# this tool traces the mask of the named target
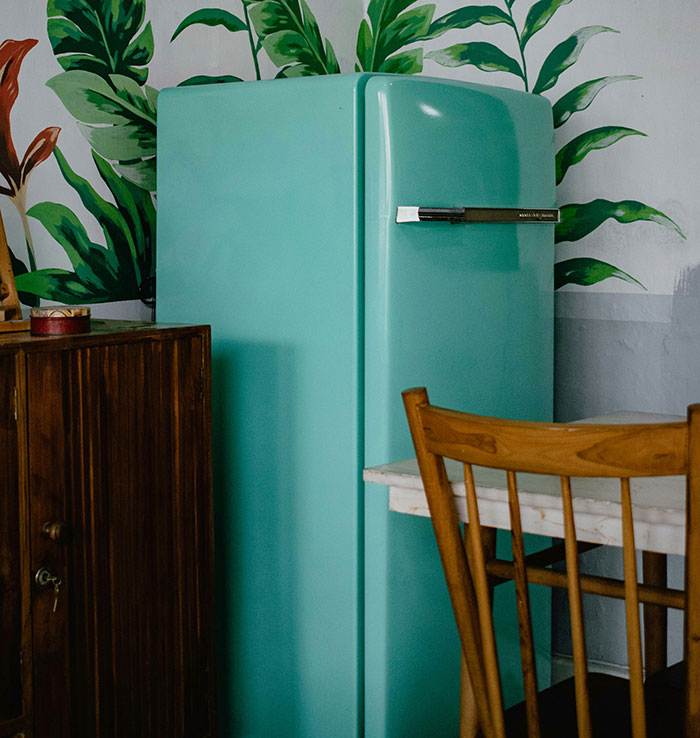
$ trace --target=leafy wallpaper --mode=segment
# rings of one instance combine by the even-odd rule
[[[629,191],[615,185],[621,157],[609,158],[628,138],[646,136],[618,106],[601,109],[600,101],[626,86],[644,87],[645,81],[633,67],[619,74],[620,61],[610,49],[622,30],[605,24],[605,4],[571,0],[507,0],[494,4],[419,3],[408,0],[360,0],[349,10],[348,0],[315,0],[313,9],[303,0],[219,0],[224,7],[202,7],[190,0],[48,0],[46,5],[13,0],[16,8],[1,33],[16,36],[0,43],[0,192],[15,208],[2,206],[18,288],[24,305],[38,305],[40,300],[85,303],[137,300],[152,306],[154,299],[156,116],[158,87],[173,85],[227,84],[266,77],[289,77],[367,71],[444,76],[511,86],[548,97],[552,102],[557,144],[555,165],[562,219],[555,233],[561,255],[555,267],[555,287],[590,286],[616,279],[641,292],[647,286],[634,268],[618,264],[614,242],[631,223],[664,231],[678,244],[685,240],[684,223],[662,203],[639,201],[638,186]],[[599,192],[583,164],[600,151],[612,161]],[[51,114],[56,116],[25,146],[20,160],[14,140]],[[606,36],[612,71],[601,74],[601,38]],[[46,171],[41,199],[30,185]],[[656,145],[650,138],[635,153],[635,160]],[[610,244],[601,250],[599,234],[604,231]],[[165,84],[148,84],[155,71]],[[24,80],[32,75],[33,87],[25,93]],[[21,111],[15,110],[28,94],[32,97]],[[594,60],[594,73],[587,72],[586,59]],[[159,62],[159,52],[178,62]],[[575,16],[565,6],[579,7]]]

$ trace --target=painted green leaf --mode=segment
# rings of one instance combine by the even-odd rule
[[[592,151],[607,148],[623,138],[632,135],[646,136],[646,134],[632,128],[613,126],[604,126],[582,133],[563,146],[557,153],[555,159],[556,185],[561,182],[569,168],[584,159],[586,155]]]
[[[467,65],[473,65],[484,71],[490,72],[499,71],[508,72],[524,79],[524,74],[518,62],[506,54],[493,44],[482,42],[470,42],[472,43],[456,44],[445,49],[428,52],[425,56],[432,59],[443,66],[452,67]]]
[[[170,39],[171,42],[175,40],[180,33],[190,26],[199,24],[210,26],[222,26],[231,32],[244,31],[248,30],[247,24],[232,13],[218,8],[202,8],[191,13],[180,23]]]
[[[360,25],[356,47],[356,51],[360,69],[365,71],[386,72],[397,70],[406,73],[416,73],[422,71],[422,54],[417,54],[414,49],[401,52],[399,59],[392,59],[392,55],[410,44],[420,41],[428,34],[435,9],[435,4],[421,5],[407,10],[415,0],[370,0],[367,10],[369,21],[363,20]]]
[[[612,218],[622,224],[640,221],[649,221],[670,229],[674,231],[683,238],[686,238],[679,226],[670,218],[662,212],[638,201],[628,200],[615,202],[604,199],[597,199],[590,202],[580,204],[574,203],[565,205],[560,208],[560,220],[555,229],[555,242],[560,242],[580,240],[592,232],[608,219]]]
[[[132,232],[122,214],[117,207],[100,196],[88,181],[75,173],[71,168],[61,151],[57,148],[53,152],[65,180],[79,196],[83,205],[99,224],[105,236],[106,250],[106,258],[110,268],[119,279],[132,283],[139,283],[135,271],[136,247],[133,241]]]
[[[137,276],[139,291],[154,275],[154,254],[156,235],[156,213],[152,194],[145,189],[136,186],[123,177],[119,176],[108,162],[92,152],[92,156],[101,178],[109,189],[119,210],[127,225],[129,235],[128,244],[133,250],[131,257],[135,264],[134,270]],[[122,250],[117,252],[121,262]]]
[[[26,213],[43,224],[48,232],[62,247],[68,256],[75,271],[75,275],[86,288],[102,290],[108,285],[117,281],[117,274],[108,250],[91,241],[85,229],[75,214],[67,207],[61,204],[50,202],[41,202],[30,208]]]
[[[586,42],[595,35],[605,32],[620,33],[614,29],[603,26],[588,26],[578,30],[573,34],[554,48],[546,58],[540,70],[533,92],[538,95],[554,86],[558,80],[560,75],[577,61]]]
[[[609,278],[617,278],[646,290],[644,286],[635,278],[611,264],[593,258],[581,257],[555,263],[554,274],[554,288],[558,289],[567,284],[574,284],[586,286],[595,284]]]
[[[116,172],[132,183],[141,188],[150,192],[155,192],[157,184],[156,175],[156,157],[149,158],[134,162],[115,162],[113,165]]]
[[[580,84],[560,98],[553,106],[554,128],[561,127],[574,113],[579,112],[589,107],[599,92],[607,86],[620,81],[629,80],[638,80],[642,78],[634,75],[620,75],[616,76],[608,76],[588,81]]]
[[[573,0],[539,0],[529,10],[521,35],[521,48],[524,48],[528,41],[533,35],[546,26],[550,19],[561,6],[568,4]]]
[[[149,88],[141,88],[133,79],[119,75],[112,75],[106,80],[94,73],[76,70],[61,73],[46,83],[56,93],[70,113],[79,121],[79,128],[96,152],[107,159],[120,161],[123,166],[122,174],[139,186],[155,189],[156,115],[155,103],[156,91]]]
[[[141,84],[146,82],[148,71],[146,67],[153,55],[153,36],[150,22],[144,26],[146,0],[47,0],[47,30],[54,54],[65,71],[80,70],[94,73],[106,79],[111,75],[117,74],[129,77]]]
[[[503,11],[494,6],[465,6],[444,15],[432,22],[424,39],[431,39],[436,38],[451,30],[468,28],[475,24],[492,25],[503,23],[514,27],[511,17]]]
[[[289,66],[286,76],[304,76],[339,73],[340,69],[331,44],[326,40],[325,45],[315,17],[304,0],[265,0],[249,4],[250,19],[266,53],[277,67]]]
[[[79,304],[111,301],[117,299],[129,299],[128,296],[116,295],[112,292],[96,286],[87,286],[83,284],[75,273],[61,269],[42,269],[23,274],[16,278],[17,289],[41,298],[68,304]]]
[[[197,75],[180,82],[177,87],[226,83],[243,81],[241,78],[231,75],[210,76],[204,75]]]
[[[415,48],[391,56],[383,62],[380,71],[384,73],[413,74],[418,74],[422,71],[423,65],[423,48]]]
[[[15,255],[10,245],[8,245],[10,260],[14,276],[15,276],[15,282],[19,276],[24,274],[29,271],[25,263]],[[39,306],[39,299],[37,296],[30,293],[18,290],[18,295],[20,302],[24,305],[31,307],[35,307]]]

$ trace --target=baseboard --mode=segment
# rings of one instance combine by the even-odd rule
[[[573,676],[574,672],[573,657],[567,654],[552,653],[551,658],[551,680],[553,684]],[[588,659],[588,671],[608,674],[616,677],[629,678],[629,671],[627,665],[622,665]]]

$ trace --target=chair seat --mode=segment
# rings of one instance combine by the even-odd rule
[[[682,736],[683,705],[684,663],[680,662],[649,678],[645,685],[648,738],[672,738]],[[589,673],[588,680],[591,708],[591,718],[594,738],[631,738],[629,691],[629,680],[600,673]],[[540,693],[540,713],[542,738],[575,738],[578,734],[576,718],[574,678],[570,678],[554,685]],[[507,738],[528,738],[524,702],[511,707],[505,714]]]

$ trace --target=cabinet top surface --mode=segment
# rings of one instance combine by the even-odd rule
[[[0,333],[0,351],[27,350],[55,350],[109,343],[122,343],[143,340],[166,340],[187,335],[209,333],[209,326],[201,326],[100,319],[91,319],[91,330],[85,333],[47,336],[32,335],[27,331]]]

